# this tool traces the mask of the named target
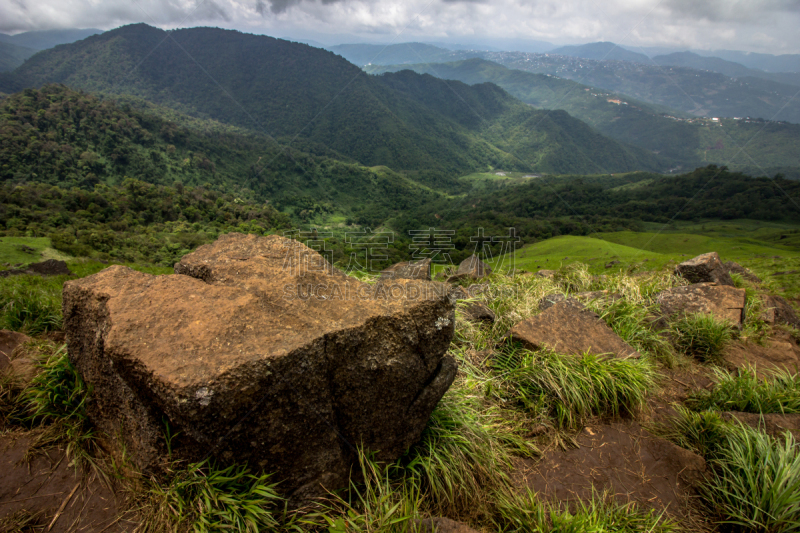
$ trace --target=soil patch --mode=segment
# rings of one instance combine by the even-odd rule
[[[519,468],[514,475],[518,486],[527,487],[537,492],[540,498],[568,505],[592,499],[593,494],[607,491],[610,496],[623,503],[634,501],[645,507],[665,512],[682,520],[693,514],[692,505],[696,485],[701,482],[706,468],[703,458],[670,442],[649,434],[634,421],[604,423],[598,422],[585,427],[576,438],[579,447],[565,451],[556,449],[546,453],[540,461],[525,460],[524,468]]]
[[[47,455],[39,455],[29,463],[25,463],[23,458],[33,439],[33,434],[5,434],[0,439],[0,520],[25,513],[38,514],[35,524],[47,528],[61,509],[61,513],[49,531],[66,533],[91,532],[115,533],[133,531],[135,524],[119,517],[124,504],[123,498],[117,495],[92,473],[84,475],[68,464],[62,449],[50,449]]]
[[[16,348],[22,344],[30,340],[31,338],[21,333],[8,330],[0,330],[0,371],[10,365],[13,353]]]
[[[727,419],[734,419],[753,428],[758,429],[775,438],[779,439],[788,431],[793,435],[796,440],[800,440],[800,414],[787,414],[773,413],[765,414],[734,412],[724,412],[723,417]]]
[[[789,335],[778,335],[768,340],[764,346],[751,343],[734,342],[728,345],[723,353],[726,364],[733,368],[741,368],[754,365],[757,371],[772,370],[776,369],[797,372],[800,367],[800,351]]]

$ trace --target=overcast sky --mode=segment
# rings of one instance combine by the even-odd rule
[[[278,36],[315,39],[325,44],[353,41],[374,42],[441,41],[473,43],[490,38],[526,39],[568,44],[606,40],[629,46],[661,46],[707,49],[730,49],[774,53],[800,53],[800,0],[410,0],[402,2],[391,0],[0,0],[0,31],[8,33],[41,29],[68,28],[98,28],[106,30],[128,23],[143,22],[165,28],[210,25]]]

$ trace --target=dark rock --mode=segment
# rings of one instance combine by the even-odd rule
[[[759,278],[748,269],[732,261],[724,262],[724,266],[729,273],[734,273],[740,275],[749,281],[759,283],[763,280]]]
[[[36,274],[49,276],[60,275],[72,275],[72,273],[67,266],[66,262],[52,259],[43,262],[31,264],[27,266],[26,270]]]
[[[683,277],[691,283],[702,283],[711,282],[723,285],[734,286],[733,281],[724,265],[722,263],[717,252],[710,252],[681,263],[675,268],[675,275]]]
[[[768,295],[763,297],[765,311],[762,317],[765,321],[772,325],[781,324],[788,325],[795,328],[800,329],[800,320],[791,304],[783,297],[775,295]]]
[[[594,313],[582,307],[579,302],[557,302],[539,314],[515,325],[509,333],[512,339],[521,343],[530,350],[548,348],[556,352],[570,355],[588,352],[595,354],[612,354],[620,358],[637,358],[642,355],[624,341]]]
[[[92,422],[121,445],[137,467],[155,471],[168,458],[163,436],[164,420],[177,435],[172,458],[194,461],[210,455],[223,462],[238,461],[273,472],[282,489],[296,501],[347,485],[351,469],[358,467],[357,446],[374,451],[378,460],[393,461],[418,440],[434,407],[455,378],[456,362],[446,354],[454,331],[454,305],[445,284],[401,279],[373,286],[348,277],[301,243],[277,236],[229,234],[183,257],[172,276],[154,276],[113,265],[97,274],[65,283],[63,313],[71,361],[94,391],[87,409]]]
[[[698,283],[693,285],[674,287],[661,292],[657,296],[657,301],[660,306],[664,316],[679,316],[697,313],[710,314],[720,319],[725,320],[738,328],[742,324],[745,301],[745,290],[713,283]]]
[[[605,268],[611,268],[616,265],[620,264],[621,262],[617,260],[615,260],[605,264]]]
[[[558,271],[543,269],[545,270],[540,270],[535,273],[535,275],[540,277],[552,279]]]
[[[401,262],[391,266],[381,272],[381,279],[406,279],[431,281],[431,259],[427,258],[413,262]]]
[[[18,275],[35,274],[44,276],[65,275],[72,275],[73,273],[68,269],[67,265],[64,261],[60,261],[51,259],[38,263],[33,263],[23,268],[12,270],[0,271],[0,277],[6,277]]]
[[[471,301],[461,304],[461,308],[464,318],[468,321],[477,323],[482,322],[492,324],[495,322],[496,317],[494,312],[482,302],[478,301]],[[468,289],[458,286],[453,289],[449,294],[458,301],[469,300],[476,298],[484,286],[478,285],[473,285]],[[475,288],[475,293],[471,290]]]

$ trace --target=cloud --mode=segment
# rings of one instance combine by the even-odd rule
[[[322,41],[363,40],[398,42],[419,40],[480,41],[494,38],[539,40],[565,44],[607,40],[630,46],[669,46],[706,49],[725,48],[774,53],[800,53],[797,29],[800,25],[800,0],[604,0],[445,0],[102,0],[0,0],[0,31],[13,32],[38,29],[95,27],[109,29],[123,24],[142,22],[166,28],[197,25],[214,25],[281,36],[302,36]]]

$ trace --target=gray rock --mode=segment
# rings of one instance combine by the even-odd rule
[[[623,340],[606,324],[596,314],[585,308],[578,302],[561,301],[551,306],[541,313],[515,325],[509,333],[513,341],[521,342],[527,349],[534,350],[548,348],[556,352],[571,355],[579,355],[587,352],[595,354],[612,354],[620,358],[638,358],[642,355]]]
[[[692,283],[704,283],[711,282],[730,286],[734,285],[732,278],[721,261],[717,252],[710,252],[681,263],[675,268],[675,275],[682,277]]]
[[[710,314],[737,327],[741,326],[742,322],[745,303],[745,290],[729,286],[712,283],[699,283],[688,286],[674,287],[661,292],[657,296],[657,302],[660,306],[663,314],[668,317],[680,316],[698,313]]]
[[[381,279],[406,279],[431,281],[431,259],[427,258],[413,262],[401,262],[391,266],[381,272]]]
[[[348,277],[304,245],[282,237],[229,234],[183,257],[172,276],[151,276],[119,265],[64,285],[63,313],[70,358],[94,392],[87,409],[90,418],[139,468],[152,472],[168,459],[164,438],[164,420],[177,435],[172,459],[197,460],[210,455],[222,462],[241,461],[276,474],[274,479],[296,501],[347,485],[351,470],[358,467],[357,447],[373,450],[380,461],[393,461],[419,439],[433,409],[454,379],[457,365],[447,353],[454,330],[454,304],[447,294],[447,284],[401,279],[373,286]]]

